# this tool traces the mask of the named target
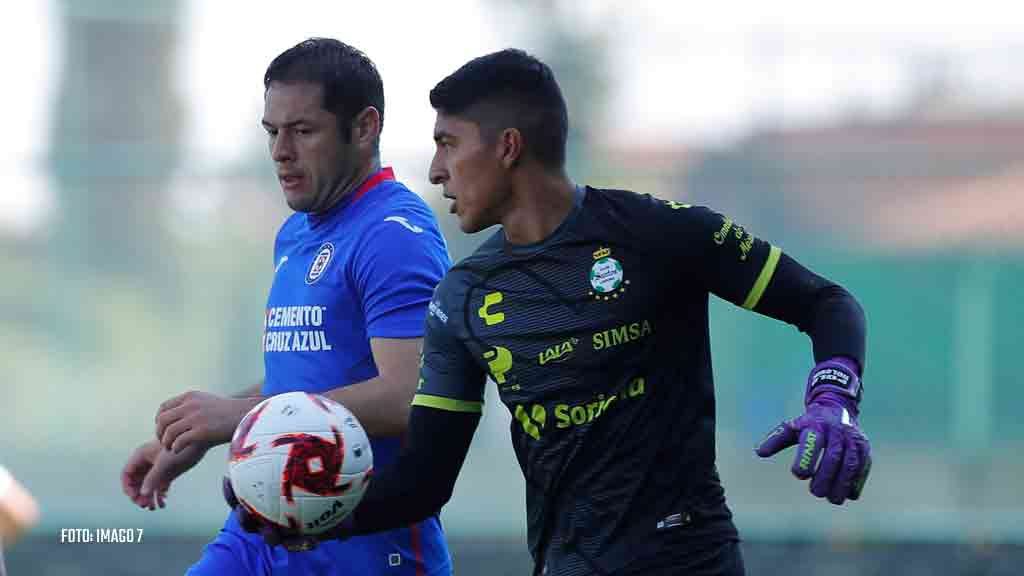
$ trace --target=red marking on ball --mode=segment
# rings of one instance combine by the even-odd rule
[[[344,458],[344,440],[337,428],[332,427],[335,442],[333,443],[318,436],[302,433],[288,434],[277,437],[271,442],[274,447],[290,445],[289,454],[282,473],[282,492],[289,503],[294,502],[293,488],[299,488],[313,494],[323,496],[336,496],[344,493],[351,488],[351,482],[337,486]],[[310,470],[310,462],[319,458],[320,465],[318,470]]]

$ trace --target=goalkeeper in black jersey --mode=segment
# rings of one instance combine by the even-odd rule
[[[437,114],[431,181],[442,186],[465,233],[502,225],[474,254],[453,267],[437,288],[429,306],[419,386],[411,410],[408,440],[396,465],[379,471],[362,502],[335,536],[343,537],[404,525],[436,513],[449,498],[482,410],[487,375],[512,415],[511,437],[527,486],[528,541],[538,572],[553,576],[593,574],[743,574],[737,536],[715,466],[715,408],[708,326],[708,298],[712,294],[745,308],[793,324],[812,338],[814,361],[805,392],[806,413],[775,428],[756,450],[764,457],[796,444],[795,476],[810,480],[811,492],[836,504],[858,497],[870,467],[869,443],[857,425],[866,326],[861,308],[847,290],[811,272],[734,221],[710,210],[626,191],[577,186],[564,173],[567,111],[558,85],[547,65],[518,50],[507,50],[475,59],[439,83],[429,95]],[[310,545],[299,538],[284,538],[288,546]]]

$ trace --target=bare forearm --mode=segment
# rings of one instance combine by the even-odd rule
[[[403,382],[385,382],[383,377],[377,377],[327,391],[324,395],[342,404],[352,412],[370,435],[380,437],[400,436],[406,430],[410,404],[415,390],[413,386]],[[236,399],[249,399],[254,400],[262,398],[262,381],[242,390],[231,396]]]
[[[370,344],[379,375],[371,379],[328,391],[327,396],[344,405],[355,414],[369,435],[379,437],[392,437],[404,434],[408,426],[410,406],[418,382],[420,352],[422,345],[422,338],[402,339],[372,338]]]
[[[407,429],[411,402],[418,380],[420,351],[422,344],[422,338],[371,338],[370,343],[373,359],[379,375],[370,379],[331,389],[322,394],[346,406],[356,417],[369,435],[379,437],[391,437],[403,435]],[[253,401],[261,398],[261,383],[242,391],[236,398]]]
[[[354,414],[369,435],[377,437],[390,437],[402,435],[407,429],[410,406],[415,390],[414,386],[403,383],[384,382],[382,377],[375,378],[350,385],[333,389],[325,393],[326,396],[342,404]]]

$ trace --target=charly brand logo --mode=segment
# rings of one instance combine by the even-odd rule
[[[482,306],[478,308],[478,315],[485,323],[488,326],[501,323],[505,320],[505,315],[503,312],[491,310],[503,301],[503,292],[492,292],[485,295]]]
[[[308,272],[305,280],[306,284],[312,284],[319,280],[323,274],[326,268],[332,259],[335,250],[333,244],[329,242],[325,242],[320,246]]]
[[[630,281],[624,279],[624,273],[623,268],[619,261],[611,257],[611,250],[603,247],[593,252],[594,262],[589,273],[589,281],[593,289],[589,294],[599,300],[617,299],[620,293],[624,293]]]

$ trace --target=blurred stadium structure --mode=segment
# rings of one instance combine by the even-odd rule
[[[572,174],[578,181],[711,205],[849,288],[864,304],[870,324],[863,424],[874,443],[875,467],[863,501],[839,508],[817,501],[788,474],[789,458],[760,462],[750,450],[757,438],[783,417],[798,413],[810,352],[806,338],[793,329],[715,302],[712,329],[718,399],[720,469],[755,574],[883,574],[1018,574],[1024,571],[1024,460],[1011,456],[1024,445],[1024,384],[1017,356],[1024,332],[1024,92],[997,105],[970,96],[954,75],[926,75],[888,115],[836,115],[811,123],[777,124],[768,119],[727,144],[668,139],[626,144],[594,129],[616,75],[608,57],[617,47],[613,34],[583,33],[573,27],[573,2],[558,2],[560,18],[536,18],[549,4],[531,0],[520,19],[539,22],[517,43],[550,60],[563,82],[574,117]],[[168,509],[154,514],[136,510],[120,492],[117,475],[130,450],[149,433],[158,402],[189,387],[231,393],[261,376],[258,343],[274,231],[286,212],[263,149],[242,136],[237,160],[217,166],[184,166],[184,110],[204,103],[183,100],[175,83],[175,56],[187,40],[186,6],[176,1],[62,0],[49,8],[62,66],[50,117],[53,128],[44,162],[30,157],[28,178],[0,163],[0,201],[43,189],[53,202],[46,218],[28,224],[9,207],[0,219],[0,292],[5,310],[0,329],[3,368],[0,458],[39,497],[43,523],[6,554],[9,574],[180,574],[224,519],[219,484],[224,453],[216,450],[172,488]],[[525,574],[523,486],[507,440],[508,415],[493,396],[452,502],[443,513],[461,574]],[[466,256],[480,239],[461,236],[425,176],[430,150],[429,133],[408,149],[391,152],[385,131],[384,160],[437,207],[454,258]],[[113,547],[59,544],[59,528],[144,527],[147,543]],[[503,2],[481,2],[497,15],[513,10]],[[275,38],[273,53],[301,38]],[[383,71],[392,91],[401,69]]]

